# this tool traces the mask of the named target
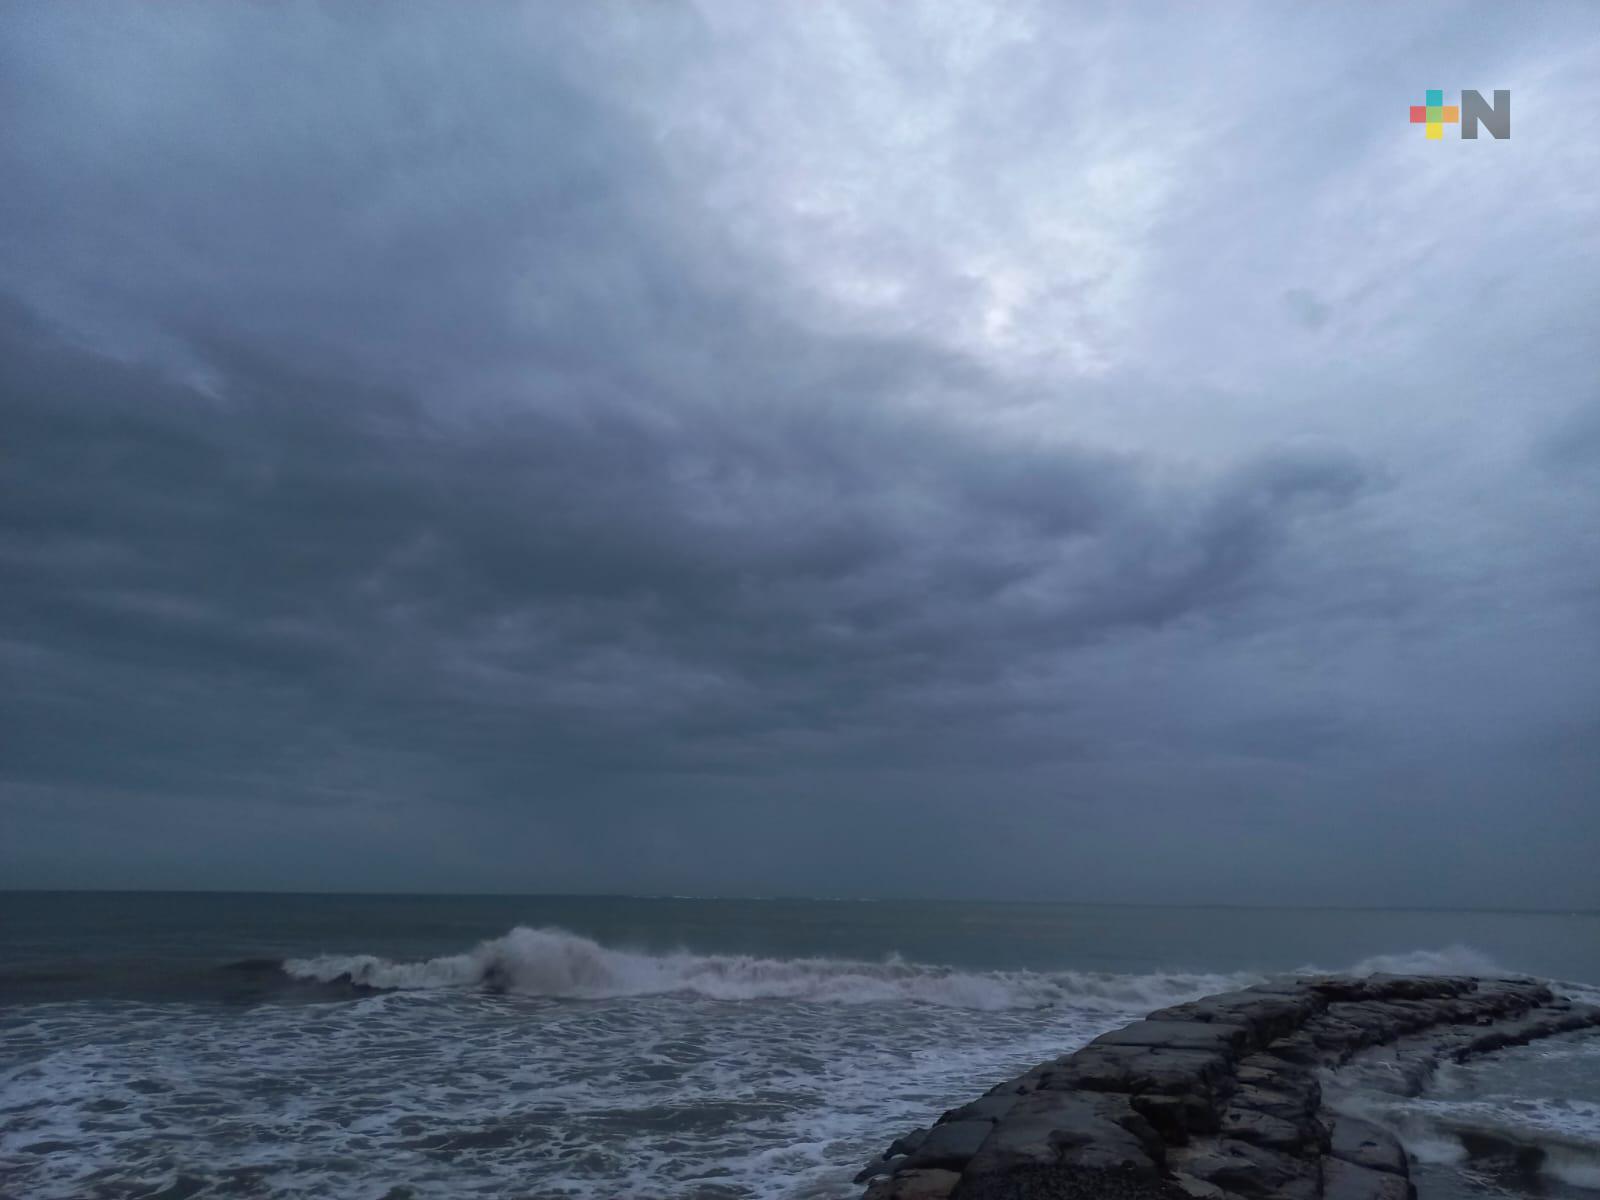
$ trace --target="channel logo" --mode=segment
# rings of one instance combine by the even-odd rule
[[[1462,90],[1459,105],[1444,103],[1444,89],[1426,89],[1424,104],[1410,106],[1410,123],[1424,125],[1426,140],[1442,140],[1445,125],[1457,125],[1462,139],[1477,139],[1480,124],[1496,139],[1510,138],[1510,90],[1498,89],[1493,92],[1494,100],[1492,106],[1477,90]]]

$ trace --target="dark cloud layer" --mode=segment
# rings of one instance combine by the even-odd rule
[[[1518,275],[1537,236],[1565,239],[1567,263],[1537,290],[1544,322],[1481,313],[1482,363],[1429,319],[1395,325],[1408,285],[1382,282],[1384,233],[1322,221],[1346,258],[1272,266],[1275,229],[1221,263],[1192,264],[1236,185],[1183,158],[1193,139],[1240,139],[1206,122],[1155,143],[1092,107],[1060,137],[1083,162],[1046,228],[1005,172],[1032,170],[1037,133],[968,142],[1025,98],[971,77],[987,104],[956,105],[973,61],[1045,64],[1078,51],[1048,10],[978,42],[925,11],[886,31],[846,8],[797,29],[791,70],[820,87],[841,70],[857,106],[772,107],[793,82],[741,73],[781,36],[713,8],[68,10],[14,9],[0,59],[10,120],[0,139],[0,393],[6,437],[0,531],[6,874],[20,884],[568,889],[1563,905],[1592,904],[1600,719],[1592,348],[1562,336],[1592,299],[1593,234],[1570,216],[1597,176],[1567,163],[1493,240],[1439,247],[1404,270],[1448,283]],[[1127,72],[1192,62],[1107,12],[1094,21]],[[1350,166],[1312,197],[1389,185],[1383,154],[1351,114]],[[1291,173],[1264,157],[1242,180],[1308,212]],[[922,209],[878,209],[915,167],[930,174]],[[1259,62],[1317,32],[1285,30],[1261,12]],[[875,160],[883,126],[850,116],[930,123]],[[1536,28],[1508,64],[1556,53]],[[1247,112],[1267,103],[1250,77],[1232,85]],[[905,33],[916,49],[898,65],[881,55]],[[1187,179],[1199,203],[1163,200]]]
[[[668,426],[599,400],[567,413],[505,412],[466,423],[439,421],[411,396],[366,392],[358,381],[307,377],[213,345],[209,364],[226,402],[62,343],[15,311],[5,335],[4,382],[20,444],[9,539],[21,583],[7,598],[9,628],[33,653],[47,652],[87,688],[52,713],[19,694],[19,727],[40,723],[12,764],[21,779],[49,784],[134,782],[161,789],[213,790],[217,773],[274,787],[292,767],[273,748],[334,735],[380,753],[429,754],[443,771],[509,782],[528,761],[605,771],[692,768],[777,771],[912,738],[887,758],[910,766],[963,744],[980,757],[1006,736],[1003,680],[1016,662],[1141,629],[1220,617],[1260,595],[1295,520],[1344,505],[1366,484],[1359,465],[1341,456],[1282,453],[1253,460],[1219,479],[1156,493],[1134,463],[1061,450],[966,443],[938,429],[833,413],[768,412],[757,421]],[[153,683],[159,696],[199,692],[182,718],[125,701]],[[1016,750],[1031,759],[1078,756],[1070,740],[1046,736]]]

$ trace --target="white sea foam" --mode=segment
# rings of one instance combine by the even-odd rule
[[[1600,1104],[1573,1099],[1488,1096],[1475,1100],[1423,1099],[1395,1100],[1368,1108],[1366,1113],[1393,1127],[1410,1153],[1422,1162],[1455,1165],[1469,1161],[1471,1144],[1512,1147],[1539,1152],[1533,1163],[1538,1171],[1579,1187],[1600,1188]]]
[[[1344,973],[1362,976],[1377,974],[1499,976],[1515,974],[1484,953],[1469,946],[1457,944],[1440,949],[1419,949],[1406,952],[1376,955],[1363,959],[1346,969]],[[1303,968],[1309,972],[1318,968]]]
[[[812,1200],[858,1193],[850,1177],[890,1139],[1001,1080],[1160,1006],[1251,982],[1240,974],[977,971],[910,963],[626,951],[555,929],[517,929],[456,955],[408,963],[363,955],[297,959],[285,968],[302,980],[352,979],[386,991],[347,1003],[305,1004],[297,989],[243,1011],[227,1006],[75,1002],[34,1005],[6,1030],[12,1065],[0,1067],[0,1160],[12,1167],[15,1191],[34,1200],[74,1200],[111,1180],[143,1195],[205,1179],[204,1197],[236,1194],[244,1185],[272,1200],[319,1195],[379,1195],[400,1184],[421,1200],[559,1193],[580,1200],[722,1194],[747,1200]],[[1590,1168],[1578,1108],[1568,1105],[1569,1130],[1528,1129],[1549,1152],[1546,1171],[1579,1183]],[[1459,950],[1404,955],[1406,969],[1463,970]],[[1447,1154],[1461,1142],[1436,1121],[1417,1121]],[[1395,969],[1395,956],[1357,965],[1365,970]],[[1532,1047],[1507,1062],[1531,1065]]]
[[[1600,1149],[1600,1104],[1564,1098],[1536,1098],[1493,1096],[1473,1101],[1422,1099],[1408,1101],[1406,1111],[1426,1118],[1425,1127],[1459,1136],[1477,1134],[1543,1146],[1564,1146],[1575,1150]]]
[[[1600,985],[1564,980],[1549,980],[1549,985],[1557,995],[1580,1003],[1600,1005]]]
[[[1576,1034],[1539,1041],[1507,1054],[1497,1054],[1441,1066],[1423,1097],[1398,1096],[1381,1089],[1368,1090],[1346,1078],[1323,1094],[1338,1110],[1378,1121],[1392,1128],[1418,1162],[1487,1174],[1536,1172],[1578,1187],[1600,1188],[1600,1091],[1595,1090],[1596,1064],[1600,1064],[1600,1041],[1589,1035]]]
[[[343,979],[374,988],[407,990],[491,987],[525,995],[583,999],[598,999],[686,993],[718,1000],[780,999],[852,1004],[898,1001],[988,1011],[1070,1005],[1101,1009],[1148,1009],[1252,982],[1256,975],[1159,972],[1135,975],[1094,972],[969,971],[890,959],[878,962],[823,958],[776,959],[737,955],[705,955],[682,951],[660,955],[616,949],[560,929],[518,927],[465,953],[414,962],[398,962],[369,955],[335,956],[288,960],[283,967],[292,977],[327,982]]]
[[[907,1004],[728,1003],[693,994],[637,996],[593,1005],[439,987],[386,993],[343,1004],[268,1003],[240,1013],[180,1006],[39,1005],[30,1021],[10,1031],[27,1051],[18,1067],[0,1068],[0,1162],[17,1163],[16,1188],[32,1200],[77,1200],[111,1172],[131,1193],[156,1194],[192,1175],[208,1181],[203,1196],[228,1196],[236,1174],[272,1200],[321,1195],[379,1195],[400,1184],[421,1200],[452,1200],[532,1192],[589,1200],[717,1194],[749,1200],[813,1200],[853,1193],[849,1179],[889,1139],[1004,1078],[1126,1022],[1134,1011],[1069,1007],[993,1011],[978,1019],[962,1008]]]

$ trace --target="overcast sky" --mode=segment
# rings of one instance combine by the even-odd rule
[[[0,11],[0,662],[0,876],[8,885],[974,896],[1100,900],[1588,907],[1600,905],[1600,329],[1600,7],[1548,5],[653,3],[608,5],[7,4]],[[1512,90],[1512,138],[1428,141],[1406,118],[1427,87]]]

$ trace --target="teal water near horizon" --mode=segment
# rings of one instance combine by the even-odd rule
[[[1289,971],[1334,970],[1539,975],[1583,999],[1600,996],[1600,913],[1130,906],[1007,902],[236,893],[0,892],[0,1179],[0,1197],[252,1196],[272,1200],[333,1194],[391,1200],[477,1196],[813,1200],[859,1195],[849,1177],[888,1140],[1002,1079],[1160,1006]],[[1452,1076],[1434,1106],[1393,1110],[1425,1164],[1426,1197],[1586,1196],[1600,1183],[1600,1074],[1594,1038]],[[1488,1129],[1497,1141],[1551,1146],[1544,1172],[1454,1154]]]
[[[1600,984],[1600,913],[1559,911],[1119,905],[1038,902],[593,896],[220,892],[84,892],[0,892],[0,945],[6,965],[76,960],[87,966],[144,961],[195,961],[342,953],[421,959],[456,952],[519,926],[560,928],[615,948],[788,958],[813,957],[876,960],[894,955],[912,962],[997,970],[1238,971],[1341,970],[1367,958],[1459,949],[1494,969]]]

